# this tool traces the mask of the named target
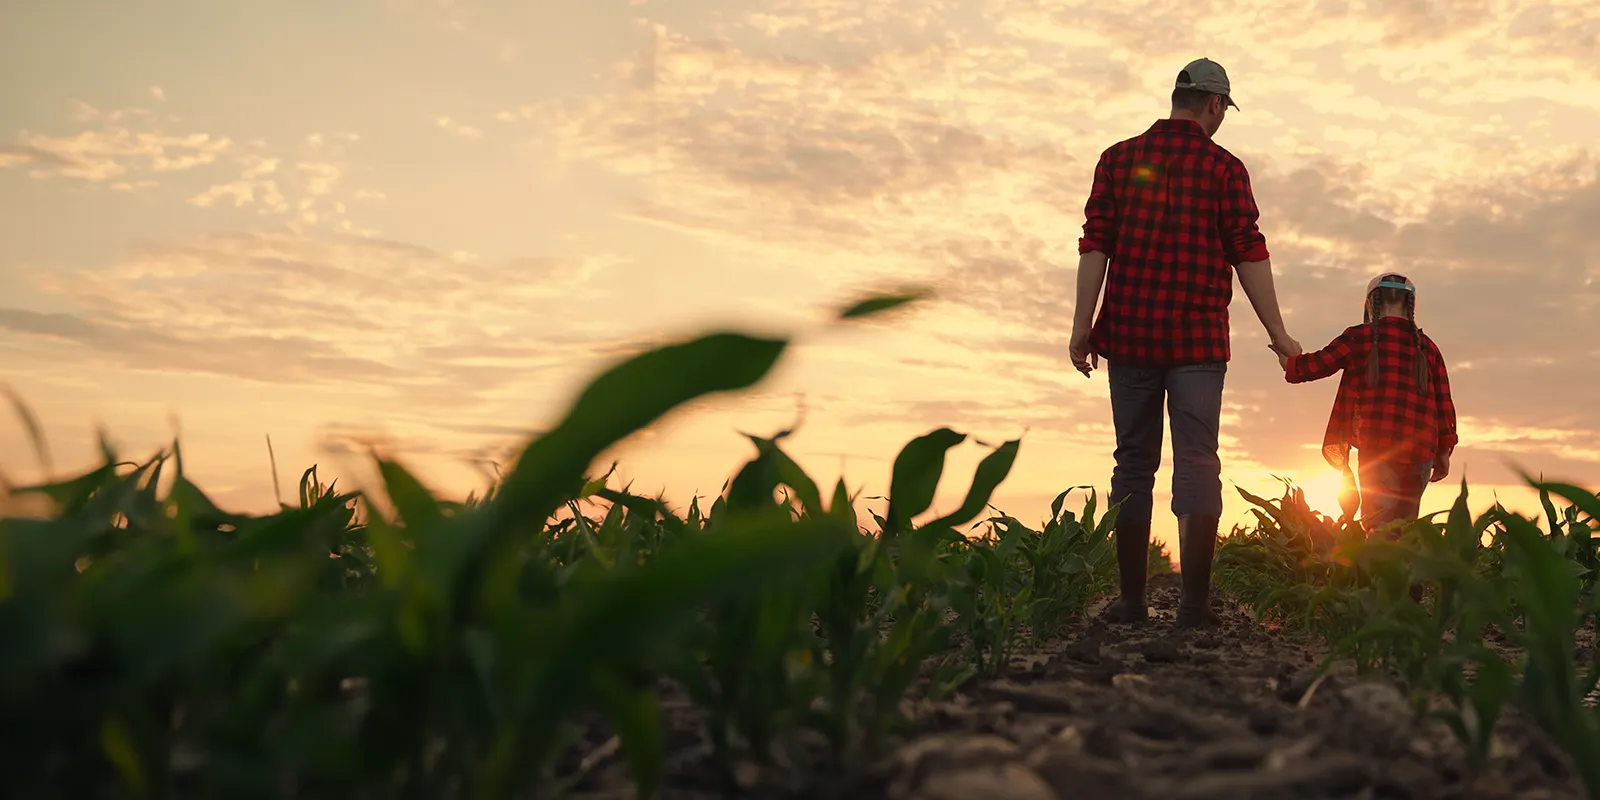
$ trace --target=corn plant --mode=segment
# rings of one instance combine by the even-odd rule
[[[302,505],[262,517],[224,513],[184,476],[175,445],[171,488],[158,490],[167,456],[129,466],[103,445],[103,465],[79,476],[14,491],[46,495],[57,507],[52,519],[0,519],[0,714],[28,734],[0,755],[10,786],[22,795],[92,796],[116,787],[128,795],[415,797],[505,797],[545,780],[577,714],[598,709],[617,732],[643,797],[659,784],[663,744],[653,678],[674,664],[683,635],[702,622],[703,611],[733,598],[752,603],[768,589],[833,564],[856,531],[838,517],[788,518],[771,501],[728,509],[713,530],[693,530],[640,498],[611,493],[611,509],[598,521],[578,513],[577,502],[606,492],[584,473],[598,453],[685,403],[708,394],[744,389],[763,379],[787,348],[787,340],[717,333],[645,352],[598,375],[554,429],[530,442],[493,494],[472,504],[443,503],[397,461],[377,458],[386,510],[366,500],[358,523],[351,496],[325,490],[312,471],[302,479]],[[840,315],[847,320],[899,304],[904,298],[873,299]]]
[[[1524,616],[1524,629],[1513,633],[1525,654],[1521,678],[1515,696],[1533,717],[1570,755],[1591,797],[1600,795],[1600,717],[1581,701],[1600,683],[1600,662],[1580,676],[1575,665],[1575,632],[1579,626],[1594,619],[1596,612],[1593,597],[1583,586],[1584,565],[1572,557],[1587,558],[1588,542],[1575,549],[1569,536],[1544,536],[1531,521],[1497,508],[1496,515],[1502,526],[1497,538],[1503,547],[1507,580]],[[1530,481],[1550,508],[1547,492],[1557,494],[1590,520],[1600,518],[1600,497],[1566,484]],[[1581,526],[1587,536],[1588,525]]]

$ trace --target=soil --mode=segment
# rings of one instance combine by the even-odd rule
[[[1464,752],[1448,729],[1435,722],[1414,723],[1406,697],[1393,683],[1336,667],[1319,681],[1314,675],[1325,653],[1309,640],[1256,623],[1239,608],[1217,606],[1224,626],[1208,631],[1187,631],[1174,626],[1179,576],[1165,575],[1151,578],[1152,621],[1146,627],[1088,621],[1058,643],[1017,658],[1001,677],[973,681],[953,698],[922,705],[915,729],[883,759],[810,796],[856,800],[1083,800],[1299,798],[1431,799],[1436,798],[1584,798],[1583,790],[1565,755],[1516,710],[1507,708],[1498,727],[1490,764],[1470,784]],[[685,700],[668,697],[669,756],[663,800],[724,797],[706,762],[706,750]],[[631,798],[626,769],[593,730],[588,739],[589,768],[573,787],[574,798]],[[811,770],[798,766],[785,775],[752,771],[745,775],[746,797],[795,797],[783,788]]]

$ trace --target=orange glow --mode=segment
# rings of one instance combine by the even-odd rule
[[[1339,496],[1342,486],[1342,474],[1322,464],[1319,468],[1304,469],[1296,473],[1296,484],[1304,493],[1305,499],[1310,508],[1333,519],[1338,519],[1342,512],[1340,507]]]
[[[1178,47],[1150,47],[1125,19],[1161,17],[1161,4],[1084,4],[1067,15],[1049,3],[1001,1],[982,20],[942,3],[728,2],[711,29],[661,3],[567,3],[556,26],[514,0],[404,0],[332,19],[319,4],[212,3],[203,12],[104,4],[136,25],[79,26],[67,13],[23,15],[0,30],[0,48],[21,58],[0,144],[0,378],[36,411],[58,477],[97,463],[96,425],[104,425],[127,458],[146,458],[181,430],[186,470],[220,504],[245,512],[277,508],[264,436],[271,434],[285,495],[310,464],[351,490],[375,482],[358,440],[376,439],[452,498],[484,487],[480,468],[557,421],[579,387],[626,352],[714,327],[800,333],[777,373],[753,391],[698,402],[617,447],[618,482],[686,509],[691,497],[715,495],[753,451],[740,432],[768,434],[805,419],[789,450],[827,491],[840,475],[878,511],[896,453],[912,438],[944,425],[991,444],[1026,437],[993,506],[1035,526],[1063,488],[1092,483],[1104,509],[1115,447],[1105,365],[1085,379],[1067,363],[1078,230],[1098,153],[1162,116],[1175,72],[1188,57],[1219,51],[1250,112],[1230,117],[1216,138],[1249,167],[1289,332],[1310,349],[1358,319],[1361,288],[1378,268],[1408,272],[1420,286],[1419,320],[1444,351],[1457,397],[1461,443],[1449,479],[1426,490],[1423,513],[1449,508],[1466,474],[1475,514],[1498,499],[1530,514],[1540,509],[1504,460],[1600,485],[1600,448],[1584,400],[1600,388],[1600,371],[1571,368],[1543,326],[1474,326],[1459,309],[1494,308],[1514,319],[1537,319],[1551,298],[1582,304],[1590,291],[1572,271],[1524,269],[1484,242],[1527,242],[1531,261],[1552,261],[1591,237],[1599,77],[1583,44],[1487,34],[1494,26],[1450,26],[1422,49],[1393,36],[1404,15],[1346,14],[1333,4],[1231,3],[1248,27],[1203,12]],[[1337,518],[1340,475],[1316,456],[1337,380],[1287,387],[1243,291],[1234,292],[1226,397],[1223,530],[1255,519],[1234,486],[1277,501],[1289,476],[1317,511]],[[936,284],[939,298],[889,320],[826,329],[817,323],[856,291],[908,284]],[[46,477],[24,425],[0,408],[0,478],[25,484]],[[968,442],[954,452],[930,514],[957,509],[987,448]],[[1157,482],[1155,538],[1179,556],[1167,486],[1173,473],[1169,432]],[[1497,104],[1490,118],[1444,99],[1465,82]],[[253,53],[304,52],[304,74],[261,69]],[[122,69],[83,72],[62,53],[114,52]],[[1570,342],[1600,337],[1594,314],[1561,315]],[[313,70],[364,63],[377,83],[325,80]],[[126,30],[174,30],[179,47],[149,48]],[[408,31],[404,43],[342,34],[348,25]],[[1133,177],[1159,195],[1172,177],[1148,162]],[[815,47],[820,20],[827,36],[874,43],[866,50]],[[1308,71],[1331,42],[1346,42],[1335,69]],[[27,498],[3,499],[2,513],[31,513]],[[414,63],[438,66],[420,92]],[[1420,96],[1399,115],[1385,99]]]

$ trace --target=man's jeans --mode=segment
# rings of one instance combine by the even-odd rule
[[[1226,361],[1206,364],[1160,367],[1108,364],[1113,421],[1116,433],[1115,466],[1111,483],[1111,503],[1123,502],[1119,517],[1132,531],[1149,525],[1153,506],[1152,494],[1163,447],[1163,403],[1170,410],[1174,459],[1171,508],[1175,515],[1221,517],[1222,505],[1218,437]]]

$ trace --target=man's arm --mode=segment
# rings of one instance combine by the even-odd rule
[[[1259,209],[1255,201],[1248,173],[1242,164],[1236,163],[1227,172],[1220,212],[1220,234],[1229,262],[1235,264],[1241,284],[1256,314],[1268,333],[1274,350],[1285,356],[1292,356],[1301,353],[1300,346],[1288,334],[1275,291],[1270,256],[1264,236],[1259,229]]]
[[[1090,352],[1089,337],[1101,288],[1104,283],[1111,255],[1115,252],[1117,227],[1111,164],[1112,155],[1109,149],[1102,153],[1094,171],[1091,189],[1085,208],[1085,222],[1079,244],[1080,259],[1077,272],[1074,314],[1069,344],[1069,356],[1075,368],[1087,377],[1098,364],[1098,355]]]
[[[1108,257],[1116,252],[1117,219],[1112,174],[1113,151],[1109,149],[1101,154],[1093,173],[1091,189],[1085,205],[1085,219],[1082,236],[1079,240],[1079,254],[1083,255],[1098,251]]]
[[[1110,258],[1104,253],[1096,250],[1081,254],[1078,265],[1076,283],[1076,296],[1072,329],[1074,334],[1085,333],[1092,328],[1095,311],[1108,268]]]
[[[1273,349],[1279,351],[1281,355],[1292,356],[1301,353],[1299,344],[1290,337],[1287,331],[1276,294],[1270,257],[1262,260],[1240,263],[1236,268],[1241,285],[1259,319],[1268,333]]]

